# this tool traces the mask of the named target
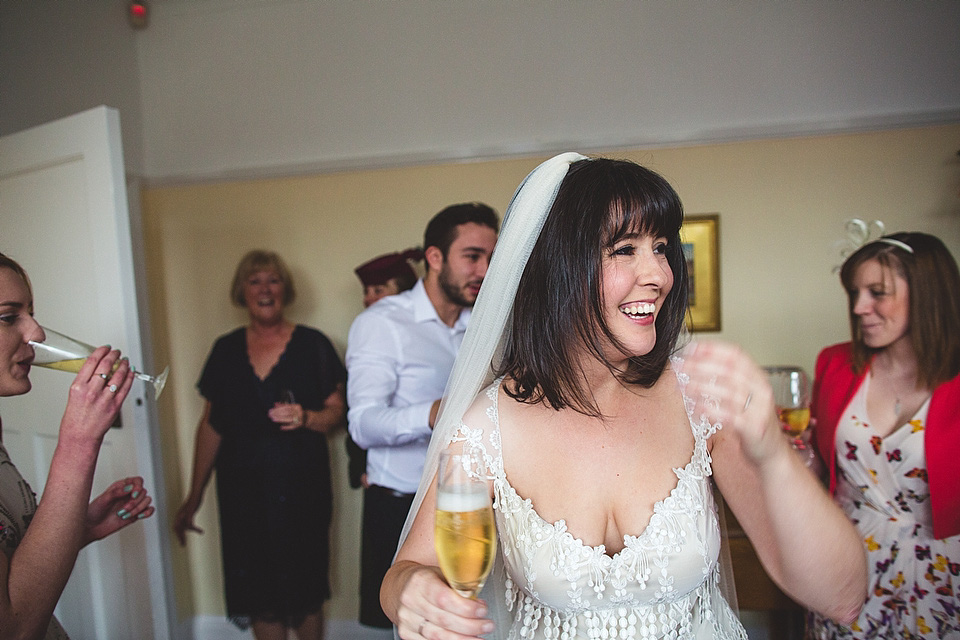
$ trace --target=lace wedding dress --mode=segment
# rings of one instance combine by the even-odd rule
[[[500,558],[488,584],[501,609],[494,637],[508,639],[637,638],[745,640],[748,636],[720,590],[719,555],[721,536],[711,485],[711,461],[706,441],[717,430],[708,423],[691,424],[696,444],[688,465],[676,470],[677,486],[655,505],[654,513],[646,529],[635,536],[625,535],[623,550],[609,556],[603,546],[590,547],[569,533],[564,520],[548,523],[537,514],[530,500],[518,495],[505,475],[501,447],[498,399],[500,380],[485,389],[465,416],[452,442],[463,441],[467,447],[480,447],[494,490],[494,504]],[[686,399],[688,415],[692,415],[692,402]]]

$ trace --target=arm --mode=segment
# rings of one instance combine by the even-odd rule
[[[186,530],[202,533],[204,532],[193,523],[193,518],[201,503],[205,488],[211,476],[221,441],[221,437],[213,428],[209,421],[210,407],[211,402],[207,401],[197,429],[195,445],[195,453],[190,492],[177,512],[174,523],[174,531],[181,545],[186,545]]]
[[[493,631],[493,623],[487,617],[487,606],[481,601],[464,598],[448,586],[441,573],[434,548],[435,482],[431,482],[408,536],[400,548],[393,565],[385,575],[380,592],[381,604],[386,614],[397,625],[400,638],[420,638],[421,622],[434,633],[438,627],[460,634],[451,638],[476,638],[480,635]]]
[[[97,457],[104,437],[132,385],[133,375],[126,360],[121,360],[117,370],[109,374],[120,353],[100,346],[85,362],[70,388],[67,404],[42,498],[23,539],[10,558],[0,552],[0,638],[42,637],[83,544],[88,541],[87,514]],[[109,391],[109,385],[116,385],[116,392]],[[106,380],[100,377],[100,373],[111,376]]]
[[[402,358],[401,338],[394,333],[391,326],[372,314],[362,313],[354,322],[350,330],[346,355],[347,381],[348,422],[351,435],[359,446],[365,449],[373,447],[400,446],[428,438],[432,426],[431,415],[435,416],[436,399],[401,407],[395,406],[394,398],[400,382],[399,372]]]
[[[718,343],[700,343],[689,353],[684,369],[692,377],[687,389],[688,397],[697,398],[704,394],[716,399],[716,404],[704,405],[709,420],[725,425],[712,439],[713,470],[717,485],[753,544],[764,567],[778,586],[807,607],[846,624],[855,620],[866,597],[867,577],[865,553],[857,531],[791,449],[783,436],[775,413],[772,393],[764,373],[749,357],[735,347]],[[745,410],[744,405],[749,393],[752,399]]]

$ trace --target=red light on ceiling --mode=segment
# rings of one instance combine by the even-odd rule
[[[140,29],[145,28],[147,25],[149,11],[146,2],[133,0],[128,4],[128,14],[131,25],[135,28]]]

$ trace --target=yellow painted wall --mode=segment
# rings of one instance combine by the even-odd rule
[[[290,318],[325,331],[342,355],[350,322],[362,310],[360,286],[352,271],[356,265],[378,254],[420,244],[425,223],[436,211],[453,202],[483,200],[503,213],[517,184],[543,157],[188,186],[147,188],[142,193],[147,265],[157,362],[171,364],[172,375],[159,406],[170,505],[160,515],[171,521],[189,480],[194,433],[202,402],[194,386],[213,339],[245,321],[245,313],[229,305],[228,288],[237,260],[251,247],[279,250],[293,270],[300,297],[289,311]],[[613,151],[602,155],[631,158],[663,174],[677,189],[689,214],[719,213],[722,332],[709,335],[739,342],[763,364],[798,364],[811,371],[818,348],[845,338],[848,333],[844,297],[832,268],[839,264],[844,222],[853,217],[884,220],[889,231],[914,230],[939,234],[956,257],[960,254],[960,125],[844,135],[757,141],[665,149]],[[224,612],[215,498],[212,485],[197,520],[207,533],[191,537],[186,551],[173,550],[178,603],[184,615],[216,615]],[[355,618],[357,603],[360,495],[346,484],[346,463],[341,434],[333,441],[335,489],[331,618]]]

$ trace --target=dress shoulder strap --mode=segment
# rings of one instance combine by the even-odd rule
[[[498,406],[498,394],[502,379],[500,377],[478,394],[470,407],[464,414],[459,426],[450,441],[463,443],[463,447],[469,447],[481,452],[487,471],[491,477],[499,477],[503,475],[503,469]]]

